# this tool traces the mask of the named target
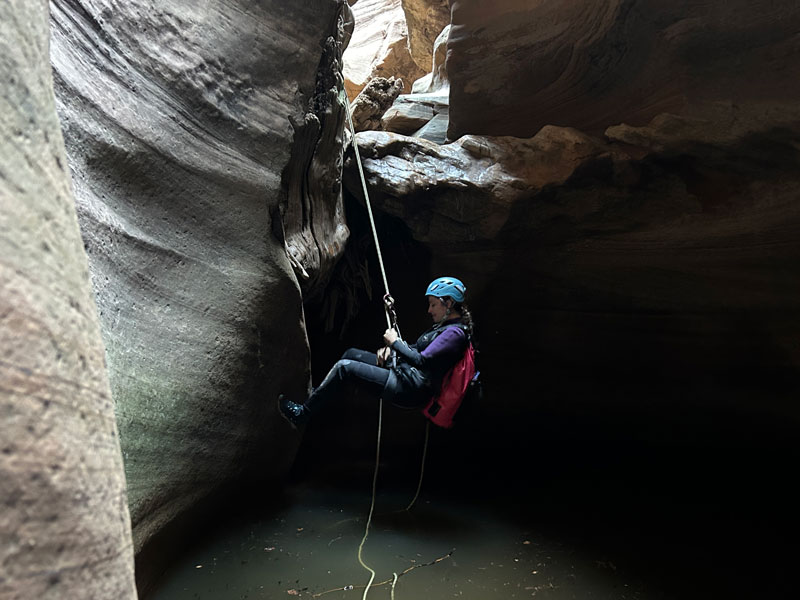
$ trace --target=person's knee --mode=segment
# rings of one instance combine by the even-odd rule
[[[349,359],[343,358],[336,362],[332,369],[333,372],[340,378],[346,378],[349,374],[352,368],[353,361]]]
[[[342,360],[357,360],[360,351],[356,348],[348,348],[342,356]]]

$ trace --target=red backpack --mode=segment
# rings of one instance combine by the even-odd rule
[[[438,426],[448,429],[452,427],[454,417],[464,398],[471,383],[475,377],[476,371],[474,356],[475,352],[471,343],[470,343],[462,359],[447,373],[443,379],[441,388],[438,394],[434,396],[422,411],[429,420]]]

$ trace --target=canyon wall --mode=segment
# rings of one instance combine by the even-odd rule
[[[52,3],[52,57],[58,105],[108,361],[108,370],[124,454],[140,588],[146,589],[196,508],[232,483],[247,478],[276,483],[290,466],[297,438],[275,411],[279,392],[298,398],[307,390],[309,365],[301,292],[311,294],[327,279],[348,235],[341,206],[341,135],[344,105],[340,61],[350,19],[348,4],[334,0],[205,2],[136,0],[56,1]]]
[[[9,599],[136,598],[133,549],[121,453],[98,318],[90,285],[87,260],[80,236],[61,133],[56,113],[48,51],[48,3],[12,0],[0,6],[0,202],[0,464],[0,598]]]
[[[642,126],[661,113],[712,118],[720,106],[751,109],[767,120],[777,112],[797,105],[798,79],[792,75],[796,66],[798,18],[797,4],[789,0],[774,2],[660,2],[656,0],[617,0],[601,3],[585,0],[556,1],[500,0],[496,2],[453,1],[447,64],[451,83],[450,140],[466,133],[531,137],[544,125],[568,126],[595,133],[622,122]]]

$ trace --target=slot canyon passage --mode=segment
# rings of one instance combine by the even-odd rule
[[[458,276],[467,286],[485,395],[463,410],[453,430],[433,429],[426,447],[424,416],[383,403],[375,513],[363,559],[378,572],[369,598],[659,598],[796,598],[800,325],[800,6],[797,1],[515,0],[5,0],[0,12],[0,599],[361,598],[370,575],[356,559],[369,512],[378,436],[378,405],[355,389],[296,431],[278,415],[278,395],[301,400],[347,347],[378,348],[384,328],[383,287],[346,112],[349,104],[388,278],[403,332],[410,340],[429,327],[424,290],[434,276]],[[419,500],[405,512],[420,480],[423,447],[427,450]]]

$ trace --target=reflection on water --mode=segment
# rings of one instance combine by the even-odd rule
[[[537,531],[518,527],[502,509],[452,499],[423,497],[410,512],[391,512],[409,503],[409,489],[399,493],[379,491],[370,535],[364,550],[364,561],[378,572],[374,583],[368,597],[373,599],[390,598],[393,573],[408,572],[398,578],[394,592],[395,600],[454,598],[481,600],[517,598],[563,599],[582,598],[644,599],[664,596],[648,593],[612,556],[582,555],[574,549],[547,539]],[[227,525],[170,570],[153,596],[156,600],[293,598],[360,599],[370,574],[358,564],[357,553],[369,507],[369,489],[355,491],[330,489],[294,489],[288,506],[243,523]]]

